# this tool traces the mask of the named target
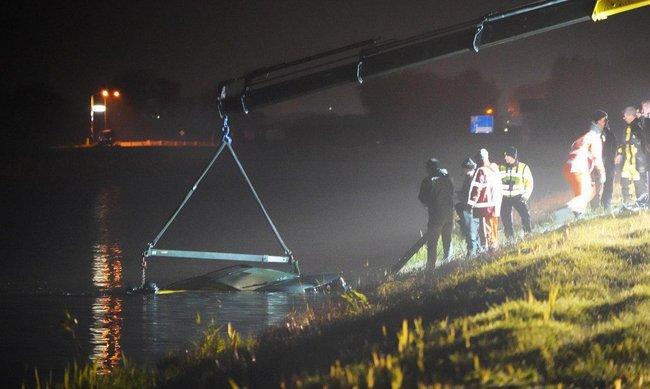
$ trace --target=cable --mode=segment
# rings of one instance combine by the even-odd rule
[[[235,152],[230,143],[227,143],[227,146],[235,162],[243,176],[250,189],[260,208],[267,221],[271,227],[278,241],[284,250],[286,255],[292,256],[292,253],[283,240],[265,208],[252,183],[245,171]]]

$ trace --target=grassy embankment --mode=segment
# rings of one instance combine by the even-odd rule
[[[242,340],[232,328],[223,338],[218,330],[209,331],[193,353],[171,356],[159,362],[155,370],[146,371],[126,366],[106,376],[96,376],[91,368],[70,370],[65,386],[201,387],[206,386],[272,387],[280,385],[318,387],[391,387],[447,384],[605,386],[647,386],[650,380],[650,213],[636,214],[582,221],[536,237],[505,250],[495,259],[485,258],[446,264],[433,274],[420,274],[386,283],[364,295],[351,293],[343,297],[344,304],[321,316],[310,313],[288,318],[286,325],[268,331],[253,340]]]

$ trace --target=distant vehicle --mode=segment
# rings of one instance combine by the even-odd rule
[[[103,129],[99,134],[97,140],[97,145],[102,146],[114,146],[115,143],[114,134],[113,130],[109,129]]]

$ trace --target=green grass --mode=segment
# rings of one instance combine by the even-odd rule
[[[454,385],[491,385],[604,387],[609,386],[646,387],[650,379],[650,213],[584,220],[506,248],[496,256],[446,263],[433,273],[420,273],[395,279],[365,293],[351,292],[342,297],[341,303],[321,315],[313,312],[288,317],[285,324],[268,330],[254,339],[244,340],[230,327],[226,336],[217,329],[211,329],[195,351],[171,356],[159,362],[156,369],[145,371],[128,366],[116,369],[111,375],[98,376],[89,368],[72,370],[64,387],[275,387],[283,384],[289,387],[432,387]]]

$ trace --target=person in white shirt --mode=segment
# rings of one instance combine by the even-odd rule
[[[608,117],[606,112],[601,110],[596,110],[592,115],[592,119],[589,130],[575,141],[573,143],[567,160],[564,167],[564,176],[570,185],[573,192],[574,196],[566,205],[576,216],[582,215],[585,211],[588,204],[597,192],[600,193],[603,185],[606,179],[606,175],[602,155],[602,141],[600,136],[608,121]],[[595,184],[592,180],[592,174],[595,170],[599,179]]]

